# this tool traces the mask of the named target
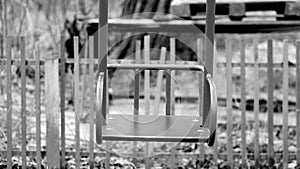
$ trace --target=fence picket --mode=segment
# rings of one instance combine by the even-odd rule
[[[65,149],[65,77],[66,79],[65,72],[65,65],[66,61],[65,56],[65,37],[63,36],[61,36],[61,42],[60,40],[61,47],[60,56],[61,54],[60,72],[60,92],[60,97],[61,105],[60,103],[61,113],[61,168],[63,168],[64,169],[66,164],[65,157],[66,150]]]
[[[26,62],[25,47],[25,37],[21,37],[21,114],[22,138],[22,169],[26,169],[27,162],[26,151],[27,151],[26,148],[26,127],[27,129],[26,120],[26,81],[26,65],[25,60]]]
[[[155,95],[153,114],[158,115],[159,113],[161,94],[162,83],[163,77],[163,71],[161,70],[158,71],[157,79],[156,90]],[[160,64],[164,64],[165,63],[166,55],[166,48],[164,47],[161,48],[160,60]]]
[[[37,163],[37,168],[40,169],[41,169],[41,159],[42,161],[41,152],[41,113],[40,92],[40,88],[41,90],[40,83],[40,49],[39,42],[37,46],[37,50],[35,53],[35,98],[36,116],[36,143],[37,159],[36,157]]]
[[[254,85],[254,110],[255,118],[254,116],[255,122],[255,130],[254,145],[255,163],[255,167],[258,168],[260,167],[259,156],[259,123],[260,125],[259,116],[259,88],[260,88],[259,84],[255,84],[257,85]],[[259,80],[259,71],[258,62],[259,58],[258,47],[258,41],[256,38],[254,41],[254,58],[255,62],[254,71],[254,82],[258,82]]]
[[[144,102],[145,110],[145,114],[148,115],[150,114],[150,72],[149,70],[145,70],[144,88],[145,104]],[[148,35],[144,37],[144,63],[146,64],[150,64],[150,36]],[[151,156],[152,151],[152,147],[151,143],[146,142],[146,155],[145,164],[146,169],[150,169],[151,167],[151,161],[149,157]]]
[[[80,123],[79,119],[80,109],[80,93],[79,89],[80,81],[80,64],[79,49],[78,44],[79,46],[79,41],[78,37],[74,37],[74,57],[75,61],[74,70],[74,82],[75,98],[74,96],[75,104],[75,148],[76,153],[75,155],[76,169],[79,169],[80,167]]]
[[[45,94],[46,102],[46,121],[47,142],[46,140],[47,147],[46,152],[47,150],[47,163],[49,168],[59,168],[60,164],[59,147],[59,103],[60,105],[59,96],[59,74],[58,59],[55,59],[51,58],[45,61],[45,90],[46,96]]]
[[[297,164],[300,164],[300,41],[297,41],[296,43],[297,51],[296,58],[297,76],[296,74],[297,80],[297,85],[296,89],[297,93],[297,105],[296,109],[297,117],[297,127],[296,131],[297,141]]]
[[[174,69],[172,72],[171,70],[171,102],[170,100],[171,106],[171,115],[175,115],[175,83],[174,81],[176,73]],[[175,38],[171,38],[170,41],[170,62],[171,64],[175,64],[176,62],[176,40]]]
[[[89,109],[90,113],[89,114],[89,121],[90,129],[89,136],[90,134],[89,149],[89,166],[91,169],[94,168],[94,129],[95,111],[95,95],[94,91],[95,87],[94,88],[95,83],[94,68],[94,41],[93,36],[90,36],[89,39],[88,45],[89,53],[88,51],[89,59],[89,97],[90,102]]]
[[[171,70],[173,71],[170,71],[170,78],[169,76],[170,84],[170,112],[171,110],[170,114],[174,116],[175,114],[175,83],[174,81],[176,74],[175,70]],[[170,41],[170,62],[171,64],[175,64],[176,62],[176,40],[175,38],[171,38]],[[171,150],[171,168],[173,169],[177,168],[176,165],[177,161],[176,160],[176,150],[178,146],[179,142],[178,144],[175,144],[173,148]]]
[[[170,88],[171,84],[171,72],[168,70],[165,71],[166,81],[166,115],[169,116],[171,115],[171,86]]]
[[[246,130],[247,126],[246,111],[246,72],[250,66],[254,68],[254,81],[259,81],[259,69],[262,65],[267,66],[268,84],[268,134],[269,138],[268,143],[268,154],[260,154],[259,148],[260,120],[259,122],[260,107],[259,103],[260,97],[260,88],[259,84],[254,85],[254,134],[254,152],[255,164],[258,169],[259,165],[259,158],[268,155],[269,165],[273,165],[274,153],[274,133],[273,129],[274,119],[273,101],[274,97],[273,74],[274,65],[280,65],[273,63],[273,44],[272,40],[267,40],[267,49],[268,63],[259,63],[258,40],[254,39],[254,63],[246,63],[246,45],[245,40],[241,40],[241,63],[232,63],[232,57],[233,53],[232,46],[232,38],[226,42],[226,64],[226,82],[227,86],[226,97],[227,127],[226,131],[227,137],[227,154],[228,164],[232,165],[237,154],[233,153],[233,140],[231,137],[233,130],[233,106],[232,97],[233,93],[232,88],[233,84],[232,73],[233,67],[237,66],[241,68],[241,151],[242,163],[246,165],[246,159],[253,155],[247,154],[246,147]],[[65,158],[66,153],[65,144],[65,80],[66,76],[65,71],[65,67],[66,59],[64,55],[64,37],[61,37],[61,63],[59,68],[60,72],[60,88],[53,86],[58,80],[58,72],[53,73],[54,67],[58,66],[58,60],[45,60],[46,88],[46,97],[51,96],[51,98],[57,97],[54,104],[50,104],[50,100],[46,101],[46,119],[52,128],[48,129],[47,123],[47,155],[49,158],[49,166],[57,167],[61,164],[60,169],[66,165]],[[22,157],[22,168],[26,168],[26,160],[29,153],[26,149],[26,76],[26,67],[30,65],[28,60],[25,56],[25,40],[23,36],[21,39],[21,62],[17,60],[12,61],[11,44],[11,39],[7,38],[6,45],[7,60],[4,60],[6,64],[7,93],[7,152],[8,168],[12,167],[12,103],[12,64],[21,65],[21,106],[22,150],[20,153]],[[289,154],[288,149],[289,142],[288,138],[288,134],[289,121],[288,117],[289,107],[289,69],[296,67],[297,71],[297,102],[296,106],[297,120],[297,126],[296,130],[297,136],[297,162],[300,163],[300,94],[300,54],[300,42],[297,42],[297,60],[296,65],[290,65],[289,60],[289,51],[288,40],[283,40],[283,85],[282,89],[283,93],[283,126],[283,164],[286,168],[290,157],[295,157]],[[76,149],[75,155],[76,163],[76,168],[80,168],[80,125],[79,116],[82,109],[80,106],[84,100],[80,94],[80,64],[83,63],[90,68],[88,70],[88,78],[91,83],[88,83],[89,96],[91,100],[94,99],[94,63],[95,65],[93,41],[95,41],[91,36],[89,40],[88,58],[83,61],[80,58],[78,52],[78,37],[74,37],[75,71],[74,79],[75,91],[75,110],[76,114],[75,125],[76,137],[75,135]],[[44,152],[41,152],[41,91],[41,81],[40,76],[41,70],[41,66],[44,62],[40,57],[39,47],[34,53],[35,59],[31,59],[31,65],[35,64],[35,79],[36,131],[36,144],[37,168],[41,168],[41,160]],[[166,115],[175,115],[174,84],[172,77],[175,77],[175,72],[168,71],[166,78],[166,84],[171,87],[166,90],[167,104]],[[94,102],[90,101],[89,106],[90,113],[89,120],[90,134],[89,151],[89,162],[90,168],[94,167],[94,117]],[[145,112],[150,114],[150,71],[145,71],[145,82],[144,86],[145,98]],[[134,115],[139,114],[139,98],[140,74],[135,74]],[[145,44],[144,53],[145,63],[158,63],[150,60],[150,36],[146,36],[144,40]],[[172,38],[170,42],[170,60],[165,63],[173,64],[182,62],[176,62],[175,55],[175,39]],[[151,168],[151,158],[152,150],[151,143],[146,143],[146,167]],[[176,158],[176,144],[169,154],[172,168],[175,168]],[[141,47],[141,41],[137,41],[136,47],[137,51],[135,60],[136,64],[140,62],[141,53],[139,52]],[[159,101],[161,96],[155,95],[154,105],[153,113],[159,113]],[[202,56],[203,44],[202,39],[197,39],[197,52],[198,56]],[[200,161],[205,159],[205,147],[201,142],[199,148]],[[57,106],[60,98],[61,118],[61,125],[57,120],[59,120],[57,113],[50,115],[52,112],[59,111]],[[159,71],[157,85],[157,89],[161,88],[162,71]],[[114,155],[107,151],[106,156],[106,167],[108,167],[110,162],[110,157]],[[60,152],[58,151],[59,143],[55,142],[51,143],[55,138],[61,141],[61,156],[56,155]],[[160,62],[163,63],[163,59],[166,55],[166,48],[163,47]],[[140,155],[136,150],[136,142],[133,142],[134,147],[133,152],[135,157]],[[203,85],[204,78],[201,74],[199,85]],[[218,156],[218,152],[214,151],[214,160]],[[106,142],[106,148],[109,148],[109,142]],[[202,108],[201,101],[199,107],[202,113]],[[58,156],[62,160],[57,163]],[[59,126],[61,134],[59,139]],[[60,89],[60,97],[57,94]],[[218,149],[216,144],[214,150]],[[199,90],[200,98],[202,94]]]
[[[145,104],[145,114],[148,115],[150,114],[150,72],[149,70],[145,70],[144,88]],[[148,35],[144,37],[144,63],[146,64],[150,64],[150,36]]]
[[[135,83],[134,88],[135,86],[134,97],[134,115],[138,115],[139,113],[139,105],[140,87],[140,74],[139,70],[136,70],[134,79]],[[140,64],[141,62],[141,42],[142,41],[138,40],[136,42],[136,47],[135,62],[136,64]],[[137,143],[135,140],[133,143],[133,157],[136,158],[138,153],[137,150]]]
[[[288,168],[288,127],[288,104],[288,97],[289,89],[288,91],[289,85],[288,87],[289,79],[288,81],[289,75],[289,67],[288,63],[289,57],[288,41],[284,39],[283,44],[283,88],[282,86],[283,92],[283,104],[283,129],[282,127],[283,135],[283,166],[284,168]]]
[[[219,149],[218,144],[218,140],[216,136],[214,148],[213,157],[214,164],[216,164],[217,166],[218,162],[218,153]],[[216,54],[213,58],[213,78],[215,78],[216,80],[218,72],[217,67],[218,61],[218,57]],[[217,137],[218,135],[218,127],[217,126],[215,133]],[[217,43],[214,43],[214,48],[217,49]],[[217,93],[217,98],[218,96],[218,91]],[[217,120],[217,125],[218,123],[218,118]]]
[[[110,168],[110,160],[111,156],[110,149],[110,144],[107,140],[105,143],[106,151],[105,158],[106,158],[105,160],[105,164],[106,168]]]
[[[245,166],[246,164],[246,157],[247,159],[246,152],[247,154],[246,149],[246,79],[245,60],[245,56],[246,58],[245,49],[245,41],[244,39],[240,41],[241,47],[241,138],[242,158],[242,165]]]
[[[80,119],[84,116],[83,112],[84,108],[84,104],[85,96],[87,95],[85,95],[87,87],[87,68],[88,64],[81,64],[81,62],[79,62],[80,66],[80,70],[82,70],[82,74],[80,82],[81,82],[80,85],[80,108],[79,113],[80,111],[79,118]],[[88,51],[88,47],[87,43],[82,47],[84,48],[80,51],[79,52],[79,58],[83,58],[84,59],[89,60]],[[80,52],[82,51],[83,49],[83,52]]]
[[[273,81],[273,42],[272,40],[268,40],[267,45],[268,43],[268,53],[267,51],[268,59],[268,137],[269,137],[268,141],[268,145],[269,165],[270,167],[274,165],[274,143],[273,134],[274,128],[273,126],[274,122],[273,103],[273,91],[274,89],[272,81]]]
[[[134,115],[138,115],[139,113],[139,103],[140,87],[140,74],[139,70],[137,70],[135,71],[135,75],[134,79],[135,83],[134,100]],[[135,60],[136,64],[140,64],[141,60],[141,41],[137,40],[139,41],[136,41],[136,49]]]
[[[232,61],[232,39],[228,39],[228,41],[226,44],[226,61],[227,65],[226,66],[226,84],[227,88],[226,95],[227,104],[226,102],[227,121],[227,160],[229,165],[232,166],[233,162],[233,152],[232,147],[233,149],[233,143],[231,135],[232,135],[233,128],[233,124],[232,105],[232,65],[230,64]]]
[[[12,57],[11,53],[12,47],[12,40],[11,38],[7,38],[6,47],[6,53],[7,57],[6,64],[6,72],[7,84],[6,88],[7,94],[7,104],[6,102],[7,110],[7,168],[12,168],[12,67],[11,63]]]

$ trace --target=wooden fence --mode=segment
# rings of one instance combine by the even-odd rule
[[[98,63],[93,54],[94,50],[93,37],[90,38],[84,52],[84,58],[82,58],[78,52],[78,38],[74,37],[74,55],[75,59],[65,58],[64,37],[61,38],[61,43],[60,56],[48,59],[42,58],[38,48],[34,53],[34,58],[26,58],[25,53],[25,38],[21,36],[19,50],[15,49],[12,38],[6,38],[6,55],[4,60],[1,60],[1,66],[6,65],[6,91],[7,131],[7,150],[3,153],[8,159],[8,168],[12,167],[12,156],[18,154],[22,155],[22,168],[26,169],[26,155],[35,156],[39,168],[41,168],[41,159],[46,155],[48,168],[63,168],[66,164],[66,155],[75,155],[76,168],[80,168],[80,156],[89,156],[89,164],[92,169],[94,165],[94,156],[107,156],[106,165],[108,167],[111,156],[116,156],[118,155],[108,151],[100,151],[95,152],[94,132],[94,119],[95,115],[94,102],[95,66]],[[267,63],[259,63],[260,55],[258,45],[263,41],[255,39],[251,40],[253,56],[248,56],[246,49],[246,39],[238,40],[240,61],[233,64],[233,39],[228,38],[226,41],[225,54],[226,61],[215,65],[219,69],[223,69],[226,73],[226,113],[227,121],[219,120],[220,125],[226,125],[226,150],[218,155],[219,143],[218,138],[213,149],[213,154],[206,154],[204,145],[200,144],[200,153],[188,154],[177,153],[174,148],[170,153],[159,154],[159,156],[168,156],[173,162],[182,156],[198,157],[199,159],[210,158],[217,163],[217,158],[223,158],[227,160],[228,164],[232,166],[236,158],[242,158],[242,164],[246,165],[248,158],[254,159],[257,168],[260,164],[260,159],[268,157],[269,162],[269,166],[273,166],[273,161],[276,156],[282,157],[282,162],[286,168],[290,159],[295,158],[300,165],[300,47],[300,41],[288,40],[282,40],[283,45],[282,50],[282,62],[274,64],[274,41],[271,39],[264,40],[267,44]],[[65,113],[66,107],[66,81],[65,64],[70,63],[75,65],[74,74],[74,106],[77,116],[82,110],[83,96],[87,94],[90,100],[89,105],[89,128],[90,138],[88,151],[81,151],[80,128],[81,123],[78,117],[75,115],[75,133],[74,137],[75,147],[75,151],[67,151],[65,134],[66,130],[66,117]],[[35,101],[36,129],[36,151],[27,151],[26,147],[27,143],[27,125],[26,120],[28,116],[28,111],[26,105],[27,94],[26,93],[26,68],[33,67],[35,70],[35,92],[34,97]],[[254,80],[251,83],[257,83],[261,80],[259,70],[265,69],[267,72],[267,117],[268,149],[267,153],[261,151],[260,134],[260,115],[261,117],[260,106],[261,90],[259,85],[254,85],[253,91],[246,91],[249,84],[246,78],[246,73],[252,68]],[[20,66],[21,74],[21,145],[21,150],[14,150],[12,143],[14,138],[12,138],[13,117],[12,80],[14,75],[11,69],[15,66]],[[282,152],[274,152],[274,125],[275,125],[273,108],[274,106],[274,68],[279,69],[283,72],[281,89],[283,94],[282,99],[282,122],[279,123],[282,129],[283,146]],[[254,146],[254,152],[250,154],[247,150],[247,131],[250,127],[249,119],[247,119],[246,101],[248,97],[247,94],[254,99],[253,108],[254,120],[253,129],[255,134],[253,138]],[[240,104],[239,111],[241,118],[239,123],[235,124],[233,111],[233,92],[233,73],[239,70],[240,82]],[[42,103],[41,92],[42,84],[44,85],[45,90],[44,103],[46,116],[47,130],[46,143],[47,147],[46,151],[42,151],[41,144],[41,107]],[[294,71],[296,75],[296,87],[295,91],[292,95],[296,98],[296,107],[291,111],[296,113],[296,119],[294,124],[289,123],[292,119],[288,119],[290,112],[289,101],[291,96],[291,89],[289,86],[289,77]],[[167,47],[162,49],[160,61],[144,60],[151,63],[161,63],[170,62],[178,64],[198,64],[198,62],[175,61],[175,59],[168,61],[165,60]],[[238,125],[241,133],[240,148],[240,152],[234,152],[234,140],[232,136],[235,125]],[[288,147],[290,143],[289,136],[289,127],[296,127],[296,152],[289,152]],[[295,44],[296,48],[296,63],[290,62],[291,54],[290,48],[291,44]],[[197,53],[202,57],[203,49],[203,43],[201,38],[197,42]],[[137,52],[135,59],[126,61],[130,63],[140,63],[142,53]],[[171,54],[175,56],[175,41],[171,40],[170,48]],[[142,41],[137,41],[136,45],[137,51],[140,51]],[[41,83],[41,73],[45,71],[45,82]],[[142,157],[144,154],[133,151],[136,156]],[[253,62],[245,62],[248,57],[253,57]],[[162,80],[162,75],[158,75],[158,85]],[[150,166],[150,158],[146,158],[146,164]],[[149,91],[145,93],[145,97],[150,98]],[[20,58],[13,57],[20,51]],[[146,37],[144,43],[150,43]],[[108,62],[121,62],[117,60],[112,60]],[[149,89],[149,82],[144,88]],[[140,83],[139,79],[134,82]],[[84,82],[82,87],[79,83]],[[149,80],[149,76],[144,77]],[[146,57],[150,54],[145,53]],[[137,75],[135,78],[140,79]]]

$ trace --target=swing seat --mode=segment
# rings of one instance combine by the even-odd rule
[[[113,114],[106,114],[106,110],[103,105],[104,101],[107,97],[105,91],[107,91],[105,81],[105,77],[104,72],[101,72],[97,82],[96,100],[97,106],[96,129],[96,139],[98,144],[102,144],[102,140],[113,141],[138,141],[161,142],[203,142],[201,143],[207,142],[209,146],[213,146],[215,139],[215,132],[217,124],[217,103],[216,88],[212,78],[209,74],[206,76],[204,85],[207,85],[208,92],[209,106],[209,111],[203,113],[203,117],[206,117],[200,121],[199,117],[191,116],[182,116],[168,115],[164,116],[146,115],[135,115]],[[204,72],[203,66],[195,65],[157,65],[145,64],[141,65],[137,64],[130,65],[120,64],[114,64],[112,65],[107,65],[107,69],[118,69],[147,70],[190,70]]]
[[[205,128],[199,126],[199,120],[192,116],[164,116],[142,115],[127,115],[115,114],[111,114],[107,116],[107,124],[102,127],[103,134],[102,139],[112,141],[137,141],[160,142],[205,142],[209,138],[210,134],[209,129]]]

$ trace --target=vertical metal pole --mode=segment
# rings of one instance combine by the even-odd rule
[[[98,77],[100,72],[103,72],[105,76],[104,79],[103,92],[102,111],[103,118],[106,119],[107,103],[106,94],[107,96],[107,65],[108,45],[108,0],[99,0],[99,15],[98,34],[98,43],[99,47],[98,54],[98,73],[97,77]]]
[[[206,34],[205,43],[205,62],[207,73],[210,73],[212,76],[213,74],[213,64],[214,58],[213,60],[214,54],[214,44],[215,26],[215,0],[207,0],[206,5],[206,23],[205,36]]]
[[[108,80],[107,67],[108,44],[108,0],[99,0],[99,14],[98,35],[98,45],[100,45],[95,47],[95,48],[99,47],[98,54],[98,73],[97,77],[102,73],[104,74],[102,102],[101,108],[102,107],[101,111],[104,121],[106,120],[106,115],[108,111],[108,93],[107,89],[108,83],[107,85]],[[99,123],[98,121],[96,125],[97,131],[97,138],[101,138],[101,134],[98,130],[98,129],[102,130],[101,125],[104,123]],[[109,168],[110,160],[110,154],[107,150],[106,155],[106,163],[105,161],[106,168]],[[109,144],[107,141],[106,145],[106,149],[109,149]],[[99,119],[99,112],[97,112],[97,119]]]
[[[204,53],[205,57],[204,56],[205,70],[205,77],[207,73],[213,75],[214,48],[214,44],[215,24],[215,0],[206,0],[206,23],[205,36],[206,34],[205,41],[205,49]],[[207,128],[208,124],[206,121],[208,115],[210,104],[210,96],[208,83],[205,79],[204,87],[204,91],[203,110],[203,123]]]

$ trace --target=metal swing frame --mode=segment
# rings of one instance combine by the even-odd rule
[[[207,0],[206,9],[207,7],[206,17],[205,60],[205,67],[200,65],[182,65],[168,64],[162,65],[140,64],[125,65],[123,64],[107,64],[108,38],[108,0],[99,0],[99,29],[98,34],[99,58],[96,94],[96,104],[97,108],[96,121],[96,139],[98,144],[102,144],[102,140],[117,141],[143,141],[166,142],[207,142],[209,146],[214,146],[217,123],[217,102],[216,87],[213,80],[214,52],[214,36],[215,14],[215,0]],[[173,70],[183,70],[196,71],[203,74],[205,78],[204,83],[203,91],[204,95],[203,106],[203,116],[202,121],[191,116],[173,116],[171,111],[170,97],[167,93],[166,116],[136,115],[108,115],[108,110],[107,69],[120,69],[129,69],[141,71],[144,70],[164,70],[166,74],[167,90],[171,90],[171,77],[170,72]],[[154,121],[151,123],[142,123],[145,121]]]

